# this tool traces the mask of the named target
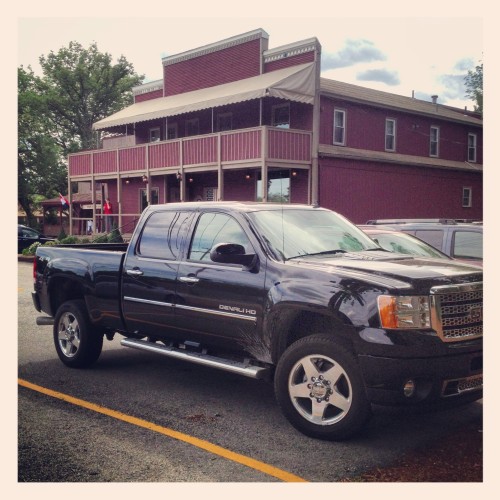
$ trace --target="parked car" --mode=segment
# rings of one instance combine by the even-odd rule
[[[380,220],[376,220],[368,221],[367,225],[380,225],[411,234],[417,237],[451,257],[461,261],[482,266],[483,260],[483,228],[482,223],[476,222],[464,222],[460,220],[450,219],[390,219]]]
[[[49,241],[53,241],[57,238],[47,236],[32,228],[28,227],[24,225],[18,224],[18,254],[22,253],[23,249],[27,248],[36,242],[44,243]]]
[[[407,233],[383,227],[368,225],[357,226],[361,229],[385,250],[392,252],[410,255],[451,260],[450,257],[417,237]]]

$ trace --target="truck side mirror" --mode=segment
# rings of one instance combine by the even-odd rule
[[[257,262],[257,255],[253,253],[249,254],[245,254],[245,249],[242,245],[235,243],[219,243],[213,247],[210,253],[210,257],[213,262],[231,264],[238,264],[244,266],[249,269],[253,268]]]

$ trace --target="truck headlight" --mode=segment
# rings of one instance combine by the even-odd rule
[[[431,322],[429,300],[428,296],[396,296],[382,295],[378,297],[378,309],[382,328],[393,329],[400,329],[431,328]]]

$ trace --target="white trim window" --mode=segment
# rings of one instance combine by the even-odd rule
[[[166,139],[169,140],[177,139],[178,137],[178,124],[174,122],[175,123],[171,123],[167,124],[167,135]]]
[[[463,187],[462,198],[462,207],[467,208],[473,207],[472,206],[472,188],[470,187]]]
[[[431,157],[438,157],[439,155],[439,145],[440,131],[439,127],[435,126],[431,126],[430,129],[430,149],[429,153]]]
[[[197,118],[192,118],[194,119],[189,119],[185,121],[185,136],[187,137],[192,136],[199,135],[199,119]]]
[[[388,118],[385,123],[385,151],[396,151],[396,120]]]
[[[477,160],[477,135],[475,134],[470,133],[469,135],[468,133],[468,151],[467,158],[468,156],[468,161],[471,162],[475,163]]]
[[[216,125],[218,133],[219,132],[228,131],[232,130],[232,116],[233,116],[232,112],[228,112],[224,113],[218,113],[217,116],[217,121]]]
[[[345,145],[345,139],[346,115],[346,111],[341,109],[334,109],[333,128],[333,144],[340,145]]]
[[[272,106],[272,126],[280,128],[290,128],[290,103],[276,105]]]
[[[149,142],[158,142],[161,140],[160,133],[160,127],[156,127],[154,128],[150,128],[149,131]]]

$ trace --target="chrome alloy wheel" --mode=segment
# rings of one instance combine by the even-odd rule
[[[352,389],[350,380],[346,372],[339,363],[324,355],[315,354],[303,357],[295,364],[290,372],[288,383],[289,395],[293,405],[300,415],[308,421],[314,424],[324,426],[335,424],[344,418],[350,410],[352,402]]]
[[[73,313],[69,312],[65,312],[59,319],[58,328],[58,340],[60,348],[63,354],[68,357],[71,358],[75,356],[79,350],[81,337],[80,334],[80,326],[77,319]]]

